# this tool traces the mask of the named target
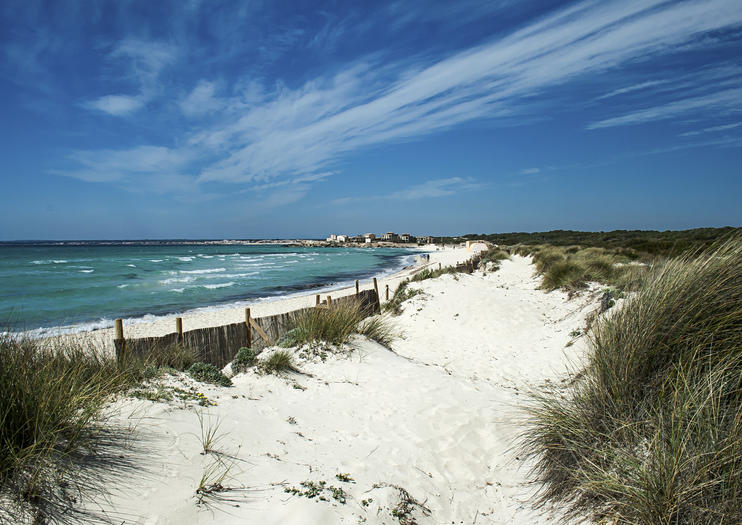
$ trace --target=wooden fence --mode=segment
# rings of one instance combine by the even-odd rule
[[[183,331],[181,318],[176,318],[176,332],[159,337],[125,339],[123,331],[123,324],[120,319],[116,319],[116,335],[114,342],[117,357],[121,358],[125,355],[143,356],[177,344],[192,350],[199,360],[222,368],[232,361],[240,347],[246,346],[259,349],[276,344],[292,327],[297,317],[312,308],[306,308],[276,315],[254,318],[250,317],[250,309],[246,308],[246,321],[221,326]],[[380,304],[376,280],[374,278],[374,290],[359,291],[354,295],[333,299],[328,295],[326,301],[321,301],[319,295],[316,296],[316,307],[333,307],[355,301],[359,302],[364,318],[380,311]]]

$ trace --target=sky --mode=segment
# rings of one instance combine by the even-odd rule
[[[558,2],[525,0],[356,2],[340,1],[100,0],[4,0],[0,6],[0,239],[322,238],[331,233],[400,232],[437,235],[548,230],[678,229],[742,225],[742,5],[739,0],[672,1],[642,0]]]

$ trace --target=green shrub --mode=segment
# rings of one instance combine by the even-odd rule
[[[245,371],[256,363],[257,356],[256,352],[250,348],[241,346],[232,362],[232,373],[237,374]]]
[[[536,472],[545,486],[542,496],[543,503],[560,502],[568,508],[568,516],[592,518],[595,522],[643,524],[709,524],[742,522],[742,319],[742,238],[737,237],[704,254],[689,254],[653,268],[635,297],[627,299],[622,309],[592,327],[587,365],[581,377],[563,394],[546,394],[538,397],[530,410],[531,425],[526,437],[526,448],[537,460]]]
[[[224,375],[220,370],[213,365],[201,362],[196,362],[187,369],[187,373],[194,379],[201,382],[214,384],[214,385],[227,387],[232,385],[231,380]]]

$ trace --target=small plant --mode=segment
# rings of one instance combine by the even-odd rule
[[[295,364],[292,354],[286,350],[281,350],[274,352],[266,359],[261,362],[261,368],[268,373],[275,373],[279,374],[289,372],[295,372],[299,371]]]
[[[257,354],[253,349],[246,347],[241,347],[238,351],[232,363],[232,370],[234,374],[237,374],[246,371],[250,367],[254,365],[257,359]]]
[[[230,490],[224,486],[224,482],[227,478],[231,470],[232,466],[224,463],[220,457],[217,457],[203,472],[195,492],[198,498],[198,503],[204,503],[205,499],[218,493]]]
[[[306,497],[310,499],[316,498],[323,501],[328,501],[324,495],[325,491],[329,492],[332,498],[342,504],[345,504],[348,496],[342,488],[327,485],[326,481],[322,480],[317,482],[307,480],[300,483],[301,488],[291,487],[285,487],[284,492],[299,496]]]
[[[570,337],[576,338],[582,335],[582,333],[580,329],[575,329],[569,333]]]
[[[194,379],[198,381],[226,387],[232,385],[232,381],[228,378],[218,369],[214,365],[201,362],[196,362],[188,368],[187,373]]]
[[[355,482],[353,478],[347,473],[339,473],[335,475],[335,476],[339,481],[349,483],[353,483]]]
[[[200,432],[200,442],[202,446],[202,454],[212,453],[217,452],[215,448],[221,439],[219,432],[221,422],[218,418],[215,423],[211,421],[205,422],[203,412],[197,410],[196,414],[199,420]]]

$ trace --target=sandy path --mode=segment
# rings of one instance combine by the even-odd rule
[[[326,362],[302,362],[301,369],[313,375],[259,376],[252,372],[235,376],[233,388],[198,387],[219,405],[204,409],[205,421],[218,422],[221,439],[216,448],[225,455],[201,454],[199,421],[194,407],[132,400],[118,402],[114,424],[137,424],[136,439],[128,456],[142,467],[139,475],[109,481],[110,500],[100,505],[88,503],[88,509],[105,513],[115,523],[253,523],[258,524],[405,523],[393,514],[405,510],[399,504],[406,491],[419,505],[409,505],[410,515],[418,524],[467,523],[550,523],[549,519],[532,511],[527,499],[536,490],[514,446],[521,430],[523,392],[547,380],[558,381],[567,361],[583,352],[580,342],[565,349],[570,331],[583,325],[589,306],[587,298],[568,301],[563,293],[538,291],[527,259],[516,257],[497,273],[449,276],[414,284],[425,292],[409,301],[395,322],[405,335],[390,351],[372,342],[358,339],[350,356],[330,356]],[[228,489],[199,504],[194,492],[204,471],[219,460],[231,468],[222,485]],[[333,499],[328,489],[313,499],[285,492],[286,488],[302,489],[303,481],[325,482],[346,492],[345,505]],[[335,475],[347,472],[355,482],[341,482]]]

